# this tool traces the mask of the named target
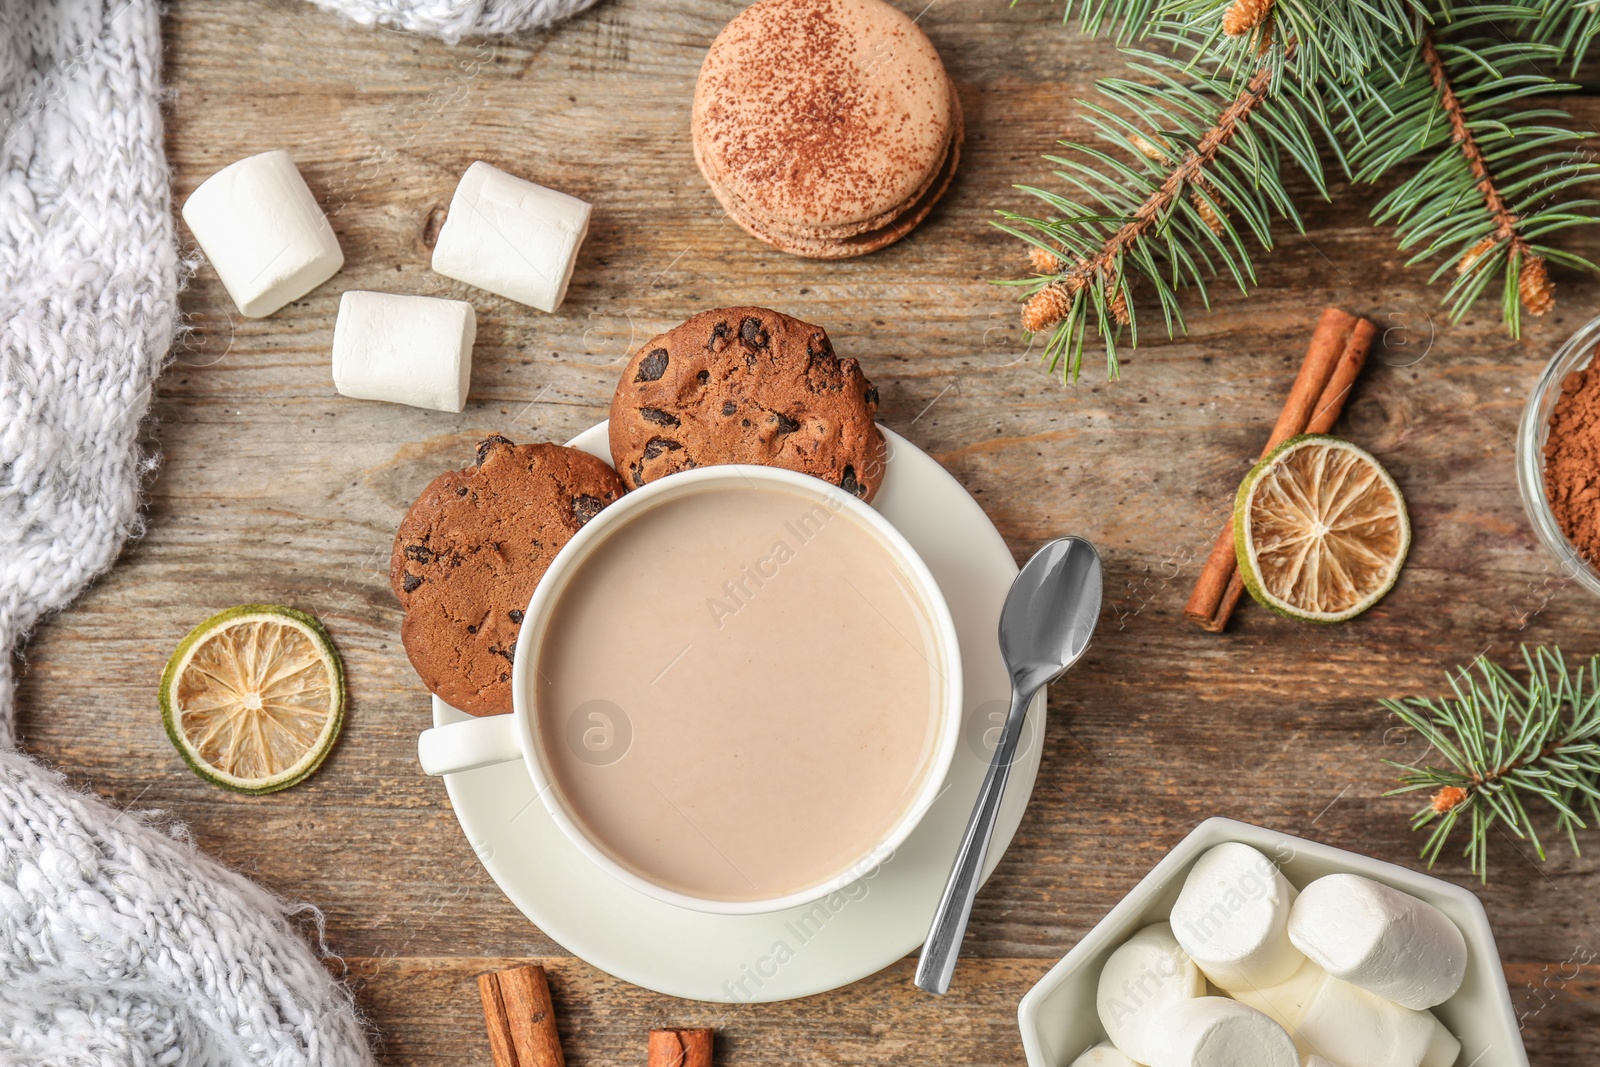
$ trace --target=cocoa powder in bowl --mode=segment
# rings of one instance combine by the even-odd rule
[[[1546,495],[1557,523],[1578,552],[1594,566],[1600,566],[1600,349],[1586,369],[1572,372],[1562,381],[1562,395],[1552,412],[1544,454],[1544,475]]]

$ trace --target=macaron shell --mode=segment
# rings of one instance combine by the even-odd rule
[[[740,217],[749,219],[753,224],[767,230],[786,232],[817,240],[845,240],[883,227],[907,211],[909,206],[924,195],[929,187],[941,178],[949,148],[948,141],[939,157],[939,166],[927,176],[923,184],[910,199],[872,218],[837,226],[814,226],[794,225],[781,218],[772,217],[757,206],[741,199],[726,184],[711,183],[720,200],[736,203]]]
[[[750,215],[746,206],[717,184],[711,183],[712,191],[734,222],[752,236],[786,253],[808,258],[837,260],[856,257],[877,251],[903,238],[926,217],[948,188],[958,166],[964,135],[961,108],[952,90],[951,96],[954,119],[954,130],[944,158],[921,193],[898,209],[887,213],[888,222],[875,229],[842,238],[829,237],[778,227]]]
[[[937,165],[929,172],[921,185],[909,199],[872,218],[839,225],[815,226],[797,225],[785,219],[772,216],[763,211],[759,205],[742,200],[725,183],[711,182],[720,200],[737,204],[737,214],[763,230],[791,234],[807,239],[826,241],[843,240],[883,228],[907,212],[923,198],[936,183],[947,183],[950,172],[946,165],[952,143],[958,148],[964,136],[960,105],[952,86],[951,93],[951,133],[940,152]],[[693,146],[696,159],[705,172],[700,146],[697,141]]]
[[[692,124],[697,159],[708,181],[747,207],[742,214],[797,232],[821,230],[837,235],[856,225],[871,229],[880,218],[914,202],[947,155],[955,126],[950,81],[932,44],[910,18],[882,0],[759,0],[730,22],[710,47],[696,87]]]

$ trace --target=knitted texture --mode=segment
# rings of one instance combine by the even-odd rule
[[[597,0],[312,0],[320,7],[340,14],[364,25],[382,23],[413,32],[440,37],[453,42],[462,37],[511,33],[545,27],[571,16],[593,5]]]
[[[284,905],[270,894],[137,818],[71,792],[56,776],[20,754],[0,752],[0,1063],[52,1067],[195,1067],[221,1065],[276,1067],[361,1067],[372,1063],[348,993],[334,983],[284,916]]]
[[[0,1064],[36,1067],[196,1067],[225,1064],[270,1067],[362,1067],[373,1062],[349,997],[287,920],[283,903],[139,818],[75,793],[54,775],[9,749],[13,723],[12,650],[44,613],[61,608],[112,561],[125,538],[136,531],[141,460],[136,434],[176,327],[177,265],[158,102],[160,38],[155,0],[0,0]],[[59,717],[82,713],[58,699],[49,710]]]
[[[373,1062],[349,992],[330,977],[286,917],[286,904],[143,819],[74,792],[58,777],[13,751],[12,653],[41,616],[65,606],[138,531],[139,427],[177,324],[177,265],[158,102],[160,37],[155,0],[0,0],[0,1066],[82,1067],[367,1067]],[[592,0],[316,0],[360,23],[383,23],[448,39],[541,27],[588,7]]]
[[[176,319],[176,263],[158,99],[159,35],[154,4],[146,0],[0,0],[0,284],[0,720],[0,747],[12,745],[12,651],[41,615],[65,606],[94,575],[106,568],[138,522],[138,426],[149,405],[151,386],[173,338]]]

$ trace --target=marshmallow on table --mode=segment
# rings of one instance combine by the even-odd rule
[[[1460,1042],[1429,1012],[1404,1007],[1326,974],[1317,964],[1308,960],[1288,981],[1272,987],[1229,990],[1231,996],[1271,1017],[1286,1029],[1303,1055],[1319,1054],[1337,1067],[1451,1067],[1460,1053]]]
[[[1118,1050],[1139,1064],[1150,1064],[1156,1032],[1155,1021],[1170,1005],[1206,994],[1205,978],[1179,946],[1168,923],[1160,923],[1143,928],[1112,953],[1101,970],[1096,999],[1097,1010],[1106,1033]]]
[[[1465,939],[1453,922],[1438,908],[1390,886],[1353,874],[1332,874],[1311,882],[1300,894],[1291,911],[1287,933],[1296,947],[1329,974],[1408,1008],[1423,1009],[1442,1003],[1457,992],[1464,978],[1467,960]]]
[[[1304,961],[1288,937],[1287,923],[1297,893],[1274,864],[1257,850],[1239,842],[1226,842],[1209,849],[1192,867],[1171,913],[1171,927],[1182,948],[1209,979],[1222,989],[1271,986],[1290,978]]]
[[[335,274],[343,264],[343,255],[332,229],[288,153],[279,149],[245,158],[223,168],[200,185],[184,203],[181,214],[241,313],[249,318],[264,317],[305,294]]]
[[[391,401],[426,408],[456,412],[463,410],[470,380],[472,346],[475,336],[475,315],[471,305],[463,301],[352,290],[343,293],[334,335],[331,371],[338,393],[351,398]]]
[[[1281,1025],[1257,1009],[1225,997],[1208,996],[1176,1003],[1163,1011],[1156,1022],[1157,1033],[1150,1067],[1300,1067],[1300,1055],[1289,1035]]]
[[[431,268],[440,274],[550,313],[564,300],[578,250],[587,232],[592,207],[587,202],[515,177],[480,160],[471,165],[457,187],[446,220],[436,239]]]
[[[1141,1067],[1109,1042],[1103,1042],[1088,1049],[1072,1061],[1071,1067]]]

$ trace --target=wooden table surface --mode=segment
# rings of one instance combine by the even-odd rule
[[[992,209],[1022,203],[1011,183],[1046,180],[1042,151],[1085,128],[1072,101],[1122,65],[1114,48],[1059,25],[1059,9],[1033,0],[910,0],[957,82],[968,122],[960,172],[946,200],[908,240],[861,260],[829,264],[786,257],[748,238],[725,218],[693,165],[686,130],[702,51],[742,0],[607,0],[557,30],[458,46],[354,26],[296,0],[175,0],[165,21],[169,151],[179,200],[220,166],[258,150],[288,148],[331,215],[347,261],[336,279],[267,320],[240,320],[210,268],[201,267],[181,299],[192,331],[160,381],[147,437],[163,458],[148,485],[148,530],[73,608],[40,627],[27,649],[19,699],[23,745],[117,805],[161,809],[188,824],[200,846],[284,895],[323,908],[329,946],[343,958],[389,1064],[488,1064],[474,975],[524,958],[546,958],[572,1064],[641,1064],[650,1026],[716,1023],[721,1064],[1020,1063],[1015,1001],[1200,819],[1229,815],[1418,868],[1407,799],[1383,798],[1399,749],[1380,697],[1440,691],[1445,669],[1482,651],[1508,659],[1521,641],[1561,643],[1575,656],[1600,650],[1600,602],[1562,581],[1525,521],[1514,482],[1513,437],[1523,400],[1550,351],[1594,312],[1600,282],[1562,275],[1558,309],[1512,343],[1487,305],[1453,328],[1439,315],[1438,294],[1365,217],[1376,193],[1334,182],[1335,205],[1304,196],[1307,235],[1284,229],[1252,299],[1219,288],[1216,314],[1194,314],[1192,336],[1138,348],[1113,386],[1095,368],[1071,389],[1045,375],[1020,337],[1010,296],[988,284],[1020,270],[1020,246],[989,226]],[[477,863],[439,784],[418,771],[414,738],[429,721],[427,698],[406,660],[385,572],[393,532],[408,503],[435,473],[464,464],[479,434],[562,441],[604,416],[621,360],[651,335],[708,306],[769,304],[823,325],[881,388],[884,422],[932,454],[981,502],[1020,561],[1044,540],[1069,531],[1093,538],[1107,559],[1107,608],[1093,649],[1052,697],[1042,770],[1017,840],[978,901],[953,993],[942,1001],[913,991],[910,958],[850,988],[786,1005],[732,1007],[675,1000],[628,986],[571,957],[512,908]],[[1279,409],[1320,308],[1331,302],[1374,318],[1386,333],[1340,430],[1381,456],[1409,497],[1416,539],[1401,583],[1379,607],[1351,625],[1311,629],[1245,604],[1226,636],[1203,635],[1180,614],[1220,512]],[[280,601],[315,612],[328,624],[346,660],[352,701],[342,740],[316,777],[276,797],[242,798],[212,788],[188,773],[163,735],[154,695],[165,658],[189,627],[216,610],[245,601]],[[1600,867],[1558,849],[1542,864],[1502,835],[1485,901],[1535,1064],[1591,1063],[1600,1052]],[[428,247],[459,175],[478,158],[594,202],[594,222],[563,309],[548,316],[432,274]],[[479,320],[471,401],[461,416],[339,398],[330,383],[329,353],[338,295],[350,287],[471,299]],[[1585,125],[1600,118],[1600,99],[1566,100]],[[1476,885],[1453,853],[1438,873]],[[1569,245],[1600,257],[1600,231]]]

